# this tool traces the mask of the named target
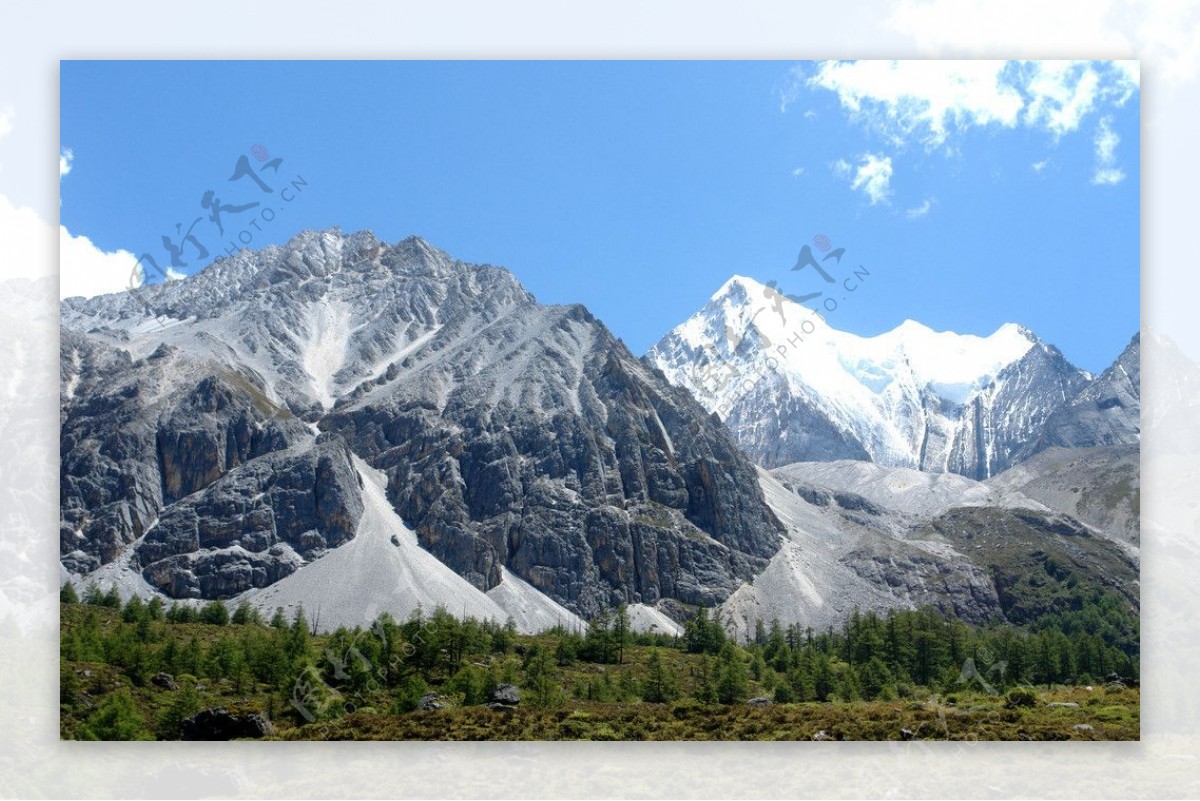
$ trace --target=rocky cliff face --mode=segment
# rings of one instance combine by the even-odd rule
[[[1140,335],[1135,335],[1129,344],[1112,365],[1093,381],[1084,386],[1049,416],[1038,439],[1031,449],[1036,452],[1052,447],[1078,448],[1114,445],[1131,445],[1139,442],[1141,429],[1140,368]]]
[[[994,382],[975,393],[951,414],[957,421],[947,460],[943,465],[922,462],[922,469],[943,469],[979,480],[1001,473],[1036,450],[1031,445],[1053,414],[1088,385],[1087,375],[1069,363],[1057,349],[1039,342],[1018,360],[1000,371]]]
[[[782,528],[761,497],[753,469],[725,430],[684,392],[638,361],[584,307],[542,307],[504,269],[460,263],[415,237],[389,247],[368,234],[303,233],[287,245],[223,259],[190,279],[130,293],[64,302],[62,310],[62,557],[65,568],[81,575],[129,554],[148,584],[174,597],[223,597],[270,584],[353,538],[363,509],[352,453],[387,475],[387,496],[424,547],[482,591],[497,586],[504,568],[570,609],[587,615],[618,602],[717,602],[761,568],[777,549]]]

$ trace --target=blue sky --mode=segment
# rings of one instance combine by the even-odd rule
[[[695,311],[734,272],[778,284],[786,293],[807,294],[823,288],[813,270],[791,271],[801,247],[821,233],[847,252],[832,272],[839,281],[862,264],[871,276],[827,318],[837,328],[875,335],[911,317],[937,329],[986,334],[1009,320],[1028,326],[1086,370],[1104,369],[1139,327],[1139,98],[1135,65],[1088,64],[688,62],[65,62],[61,63],[62,225],[106,254],[149,252],[165,267],[161,237],[207,213],[199,203],[207,189],[231,206],[268,198],[247,178],[228,182],[238,157],[263,170],[250,148],[260,143],[280,165],[259,174],[274,190],[275,220],[247,227],[257,210],[224,214],[225,237],[206,218],[192,230],[211,255],[199,261],[184,247],[185,273],[213,260],[244,229],[255,247],[285,241],[302,228],[371,229],[388,242],[416,233],[460,259],[506,266],[545,303],[583,302],[638,354]],[[306,184],[285,204],[277,192],[299,175]],[[64,285],[72,281],[64,250]]]

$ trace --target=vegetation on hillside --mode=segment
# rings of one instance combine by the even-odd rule
[[[219,601],[199,607],[133,599],[123,604],[115,591],[88,590],[81,601],[68,587],[62,591],[61,736],[80,739],[178,739],[183,721],[203,709],[223,707],[236,714],[259,713],[271,721],[280,738],[526,738],[655,739],[760,738],[1015,737],[1137,738],[1137,690],[1116,685],[1099,686],[1114,673],[1132,685],[1138,676],[1137,618],[1102,599],[1037,620],[1035,626],[973,628],[928,609],[852,615],[841,628],[819,631],[763,623],[748,643],[735,643],[706,608],[699,609],[681,638],[632,633],[624,608],[599,618],[584,633],[557,629],[535,636],[518,635],[512,625],[457,619],[440,609],[399,622],[383,614],[368,628],[317,634],[303,610],[265,620],[246,604],[231,612]],[[504,683],[520,688],[520,708],[495,711],[485,705]],[[1087,692],[1079,707],[1047,707],[1047,700]],[[1027,692],[1033,704],[1012,701]]]

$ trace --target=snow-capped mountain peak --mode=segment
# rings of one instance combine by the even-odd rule
[[[801,460],[840,458],[867,459],[887,465],[988,475],[1008,457],[993,448],[994,427],[1017,424],[996,422],[988,431],[977,432],[981,420],[1006,413],[995,402],[1004,392],[1005,376],[1031,370],[1041,375],[1038,391],[1056,403],[1088,378],[1023,326],[1008,322],[986,336],[935,330],[911,318],[876,336],[863,336],[834,328],[829,319],[771,286],[737,274],[724,283],[701,310],[665,336],[645,357],[673,382],[689,389],[706,408],[721,415],[753,458],[768,467]],[[1023,408],[1020,425],[1043,419],[1050,410]],[[1029,387],[1028,376],[1013,386]]]

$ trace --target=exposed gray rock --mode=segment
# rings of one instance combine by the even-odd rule
[[[154,675],[150,680],[152,684],[166,690],[177,690],[177,685],[173,676],[169,673],[161,672]]]
[[[1064,397],[1073,397],[1088,385],[1086,374],[1069,363],[1057,348],[1038,340],[1023,357],[1000,372],[993,387],[970,398],[965,406],[955,411],[954,416],[961,421],[950,444],[946,470],[980,480],[1000,473],[1031,453],[1030,443],[1036,441],[1046,421],[1060,405]],[[921,469],[937,469],[936,465],[921,463]]]
[[[1006,495],[1015,492],[1087,523],[1109,539],[1134,546],[1140,546],[1140,450],[1137,444],[1079,448],[1048,448],[986,482],[986,486]]]
[[[1031,451],[1039,451],[1051,447],[1081,448],[1108,445],[1136,445],[1140,439],[1140,334],[1135,334],[1129,344],[1112,365],[1048,418],[1038,439],[1032,445]]]
[[[274,730],[272,724],[262,714],[254,713],[243,716],[236,715],[223,708],[210,708],[197,713],[184,721],[181,726],[182,740],[197,740],[220,741],[250,738],[258,738],[270,735]]]
[[[434,692],[429,692],[422,696],[417,702],[416,709],[422,711],[434,711],[448,708],[450,705],[447,699],[443,696]]]
[[[253,587],[264,587],[291,573],[306,559],[310,559],[351,539],[363,510],[358,481],[345,443],[336,437],[325,436],[306,451],[272,453],[230,471],[215,482],[169,507],[134,550],[146,580],[172,597],[227,598]]]
[[[130,552],[149,583],[174,597],[222,598],[274,583],[353,537],[361,509],[350,450],[387,475],[389,497],[422,546],[482,591],[496,587],[503,567],[571,610],[588,616],[618,603],[717,603],[761,568],[777,549],[782,528],[764,503],[751,466],[719,422],[636,357],[582,306],[541,307],[506,270],[458,262],[417,238],[386,246],[368,232],[348,235],[335,231],[302,233],[286,245],[224,258],[187,280],[99,298],[67,300],[62,306],[63,466],[62,562],[69,570],[85,574]],[[158,328],[146,305],[169,324]],[[313,427],[326,432],[315,444]]]
[[[520,693],[519,688],[507,683],[502,683],[497,686],[491,694],[490,700],[495,703],[510,705],[515,705],[520,703]]]
[[[772,704],[772,700],[770,698],[763,696],[751,698],[746,702],[748,706],[760,707],[763,706],[768,706]]]

